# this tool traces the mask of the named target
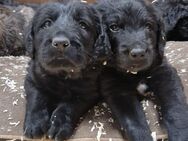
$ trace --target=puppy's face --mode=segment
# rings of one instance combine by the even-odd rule
[[[168,32],[167,36],[167,40],[172,41],[170,40],[175,41],[188,41],[188,17],[184,17],[180,19],[179,19],[175,26],[172,30]]]
[[[50,4],[46,5],[39,9],[36,14],[33,20],[32,28],[31,33],[32,38],[28,38],[28,42],[32,43],[33,48],[31,48],[33,56],[35,61],[38,61],[41,66],[46,70],[50,72],[59,72],[64,71],[68,73],[78,73],[88,65],[91,61],[93,48],[98,36],[98,30],[99,22],[96,11],[88,5],[81,3],[71,3],[66,5],[58,4]],[[30,42],[29,39],[33,39]]]
[[[157,22],[157,18],[154,13],[154,12],[151,8],[147,7],[145,3],[140,1],[141,2],[135,1],[128,1],[120,0],[116,1],[112,0],[110,2],[106,2],[107,10],[103,10],[99,9],[103,12],[103,17],[108,29],[108,34],[110,39],[112,51],[113,50],[116,67],[124,71],[129,71],[136,72],[145,70],[149,68],[153,64],[157,57],[159,57],[160,53],[158,46],[158,40],[159,28]]]

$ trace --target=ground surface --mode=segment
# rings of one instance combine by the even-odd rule
[[[24,117],[24,110],[25,100],[23,84],[25,73],[26,75],[26,69],[29,58],[25,57],[0,57],[0,139],[15,139],[24,140],[22,128]],[[111,113],[108,107],[105,103],[100,103],[99,105],[94,107],[94,109],[90,110],[84,119],[78,127],[75,134],[72,138],[73,141],[108,141],[122,141],[121,136],[116,128],[116,123],[112,117],[111,118]],[[188,96],[188,42],[168,42],[166,46],[166,55],[168,59],[171,64],[176,67],[184,85],[187,96]],[[145,111],[148,122],[155,138],[155,134],[159,138],[166,138],[165,130],[162,125],[158,119],[158,114],[156,111],[156,106],[151,103],[152,102],[145,100],[147,101],[142,101],[143,108]]]

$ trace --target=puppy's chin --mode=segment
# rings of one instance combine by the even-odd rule
[[[59,74],[64,76],[66,79],[76,79],[82,77],[82,68],[76,67],[65,67],[61,66],[57,67],[53,67],[48,65],[44,65],[44,63],[42,66],[45,71],[46,71],[50,74],[55,75],[59,75]]]
[[[132,62],[127,63],[129,62],[119,62],[116,67],[117,67],[117,69],[123,72],[129,73],[136,74],[141,71],[144,71],[150,68],[152,64],[152,61],[147,60],[147,61],[142,62],[138,63]]]
[[[84,63],[79,64],[71,61],[65,60],[67,61],[63,60],[55,60],[57,59],[49,61],[44,61],[44,60],[40,63],[43,69],[49,73],[50,74],[58,75],[59,74],[63,75],[65,78],[69,78],[73,79],[80,78],[82,75],[82,70],[87,67],[86,66]]]

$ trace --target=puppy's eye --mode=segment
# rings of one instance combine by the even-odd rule
[[[112,32],[118,32],[120,28],[116,23],[114,23],[110,25],[109,28]]]
[[[87,29],[88,27],[87,23],[83,21],[80,21],[79,24],[82,29]]]
[[[146,27],[150,32],[152,29],[152,23],[148,22],[147,22],[145,26],[146,26]]]
[[[53,21],[49,19],[47,20],[42,24],[41,29],[43,29],[47,28],[51,26],[53,22]]]

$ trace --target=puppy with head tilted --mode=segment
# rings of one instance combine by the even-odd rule
[[[188,109],[181,81],[177,74],[176,70],[168,63],[163,55],[164,54],[165,40],[163,28],[160,18],[159,18],[151,5],[141,0],[104,0],[102,1],[98,1],[97,6],[98,10],[102,13],[103,17],[102,18],[107,28],[107,31],[111,45],[113,55],[108,63],[109,65],[103,72],[101,76],[101,92],[111,109],[121,128],[123,136],[126,132],[130,141],[152,141],[151,133],[145,118],[145,115],[138,99],[138,93],[143,94],[144,92],[149,90],[153,92],[155,96],[159,99],[162,112],[163,120],[167,128],[169,141],[188,141]]]
[[[69,138],[72,134],[75,127],[78,122],[80,117],[92,107],[97,102],[99,97],[98,93],[97,78],[99,71],[97,67],[93,67],[92,63],[94,62],[93,54],[94,48],[100,49],[98,48],[101,47],[100,41],[103,41],[104,37],[100,24],[100,20],[97,11],[89,5],[79,2],[74,2],[64,5],[59,3],[43,5],[36,13],[34,17],[26,38],[26,44],[28,52],[31,56],[31,60],[29,64],[28,73],[25,80],[26,104],[26,111],[24,127],[24,132],[27,137],[32,138],[39,138],[46,134],[50,139],[61,140]]]

